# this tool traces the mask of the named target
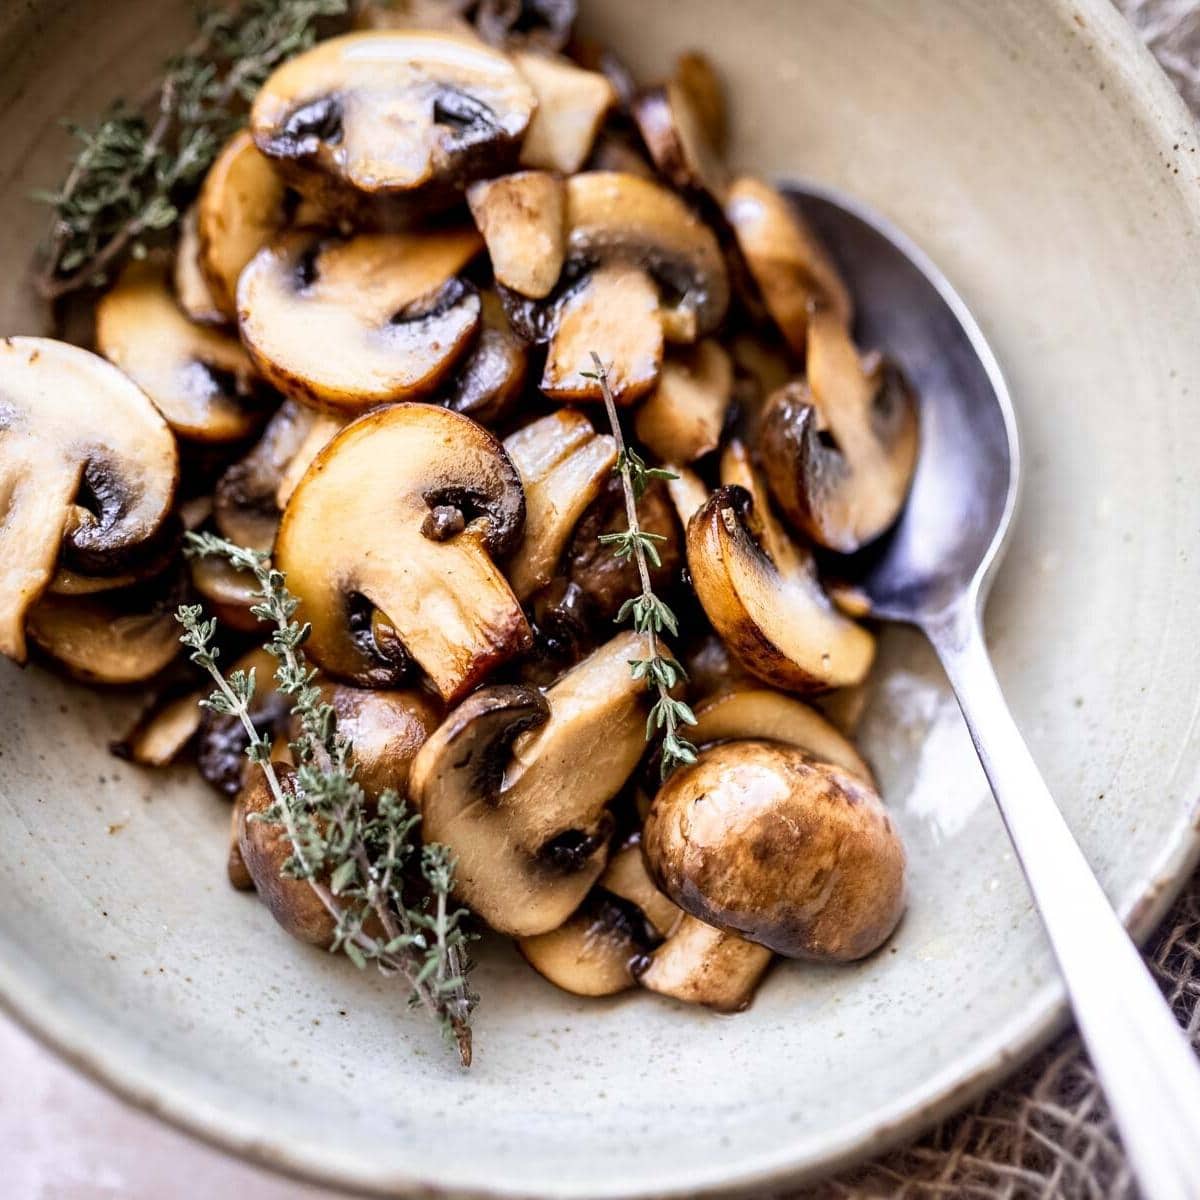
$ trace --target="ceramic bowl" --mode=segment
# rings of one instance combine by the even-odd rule
[[[67,1057],[135,1102],[224,1147],[296,1173],[370,1191],[621,1197],[765,1188],[823,1171],[911,1134],[996,1078],[1049,1033],[1061,1013],[1061,990],[1029,900],[944,682],[916,637],[889,632],[864,740],[911,851],[911,909],[885,951],[854,967],[781,966],[746,1014],[722,1018],[638,994],[596,1003],[559,994],[497,942],[482,954],[476,1064],[466,1075],[387,984],[285,938],[254,898],[230,890],[223,875],[228,809],[185,771],[152,775],[114,760],[105,750],[136,702],[74,688],[39,667],[0,666],[0,992],[10,1009]],[[702,46],[721,63],[734,103],[736,159],[756,171],[821,179],[848,188],[910,233],[951,276],[994,344],[1018,408],[1028,467],[1022,515],[988,612],[999,671],[1021,726],[1110,896],[1143,932],[1193,860],[1200,739],[1197,732],[1200,463],[1200,184],[1193,121],[1106,0],[854,0],[690,0],[592,0],[584,20],[651,79],[684,47]],[[26,196],[58,178],[67,144],[58,119],[94,113],[119,92],[135,93],[184,34],[184,2],[32,0],[0,10],[0,331],[39,332],[44,322],[27,289],[26,268],[45,216]]]

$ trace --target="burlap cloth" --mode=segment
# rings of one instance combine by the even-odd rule
[[[1074,1033],[1065,1037],[981,1102],[937,1128],[917,1143],[796,1195],[795,1200],[965,1198],[990,1200],[1130,1200],[1137,1195],[1096,1076]],[[1148,945],[1147,958],[1193,1045],[1200,1045],[1200,876],[1198,872]],[[1194,109],[1200,115],[1200,3],[1195,0],[1116,0]]]

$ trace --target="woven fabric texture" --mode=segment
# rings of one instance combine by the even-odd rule
[[[796,1195],[793,1200],[1099,1200],[1135,1200],[1137,1193],[1094,1071],[1075,1034],[1065,1037],[973,1107],[937,1127],[917,1143]],[[1196,874],[1150,943],[1146,955],[1182,1026],[1200,1049],[1200,873]],[[1200,116],[1200,4],[1194,0],[1116,0],[1196,113]]]

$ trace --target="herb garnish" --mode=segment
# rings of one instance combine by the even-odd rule
[[[618,453],[615,469],[621,479],[627,518],[626,531],[600,535],[599,542],[612,545],[615,557],[623,560],[632,558],[638,571],[642,594],[624,601],[616,617],[618,623],[631,619],[635,631],[645,635],[649,652],[647,657],[629,662],[634,679],[644,679],[657,698],[648,717],[646,738],[649,742],[657,731],[662,730],[661,773],[664,779],[678,766],[696,762],[697,748],[680,733],[680,725],[696,725],[696,719],[689,706],[670,693],[687,675],[675,658],[662,653],[658,635],[664,631],[677,636],[679,623],[671,610],[653,591],[648,562],[658,566],[661,561],[655,542],[666,540],[663,536],[641,530],[636,506],[653,480],[673,480],[678,477],[668,470],[648,466],[638,454],[626,446],[604,364],[595,352],[591,353],[595,370],[582,374],[598,381]]]
[[[290,746],[296,766],[295,787],[284,788],[271,762],[271,741],[257,732],[248,714],[255,687],[254,672],[235,671],[226,679],[218,666],[214,619],[204,620],[201,606],[180,606],[177,614],[192,661],[212,675],[217,690],[203,703],[216,712],[237,717],[249,737],[246,756],[263,770],[274,803],[257,818],[284,827],[293,850],[282,874],[306,882],[336,922],[332,951],[341,950],[361,969],[372,961],[383,974],[400,976],[408,983],[410,1004],[426,1008],[456,1045],[463,1065],[470,1066],[472,1052],[470,1014],[478,1000],[466,983],[468,934],[461,926],[465,911],[451,907],[454,861],[446,846],[428,843],[420,853],[420,875],[428,892],[414,900],[408,893],[414,873],[409,864],[418,851],[414,831],[419,821],[395,790],[384,791],[372,813],[356,780],[351,743],[337,731],[334,709],[325,702],[301,648],[310,628],[294,619],[299,601],[287,590],[283,573],[270,567],[265,556],[210,534],[188,533],[186,554],[223,557],[236,569],[254,573],[262,600],[250,611],[275,627],[266,649],[277,659],[276,686],[290,700],[298,731]],[[383,930],[382,937],[369,932],[369,923]]]
[[[96,127],[67,123],[82,147],[59,189],[36,195],[55,210],[37,286],[47,298],[56,299],[83,288],[102,285],[125,255],[141,256],[146,250],[146,240],[171,228],[225,141],[237,130],[254,95],[279,63],[314,44],[318,19],[345,14],[347,0],[243,0],[239,5],[203,8],[198,15],[198,34],[190,46],[165,64],[161,81],[144,104],[133,107],[118,103]]]

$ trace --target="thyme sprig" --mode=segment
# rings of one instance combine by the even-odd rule
[[[601,535],[600,543],[612,545],[616,557],[635,561],[642,593],[625,601],[616,616],[618,624],[631,619],[634,630],[646,637],[648,657],[629,662],[634,679],[644,679],[649,690],[658,695],[647,719],[646,738],[650,742],[657,731],[662,733],[660,768],[664,779],[678,766],[696,762],[697,749],[680,731],[681,726],[696,725],[696,718],[688,705],[670,694],[687,675],[676,659],[664,652],[658,636],[665,631],[673,636],[678,634],[678,622],[672,610],[654,593],[648,564],[660,565],[661,560],[655,543],[666,539],[641,529],[636,505],[653,481],[678,478],[667,469],[651,467],[625,443],[606,368],[599,356],[593,351],[594,371],[583,373],[599,383],[608,419],[618,452],[614,470],[621,479],[628,527],[623,531]]]
[[[455,862],[445,846],[430,843],[421,850],[419,868],[427,893],[414,899],[408,894],[419,819],[393,789],[382,793],[372,813],[355,775],[352,743],[338,731],[335,712],[323,696],[302,649],[310,628],[294,619],[299,602],[287,589],[283,574],[269,566],[265,556],[210,534],[187,534],[187,554],[225,558],[235,569],[253,573],[261,599],[251,612],[274,627],[266,648],[277,660],[276,687],[290,701],[298,729],[290,746],[296,766],[294,785],[285,787],[272,763],[270,738],[257,733],[249,714],[255,686],[254,672],[234,671],[226,678],[219,667],[215,620],[205,620],[201,606],[181,606],[177,614],[192,661],[210,674],[217,688],[205,704],[216,712],[237,717],[249,738],[246,754],[263,771],[273,802],[257,819],[284,827],[292,852],[283,867],[283,875],[305,881],[336,922],[332,950],[341,950],[361,969],[373,962],[383,974],[400,976],[408,983],[410,1004],[425,1008],[457,1046],[463,1065],[470,1065],[472,1050],[469,1018],[477,999],[466,982],[468,935],[461,922],[466,913],[450,904]]]
[[[81,149],[59,189],[35,195],[54,209],[37,286],[48,299],[56,299],[82,288],[101,285],[126,255],[144,255],[148,239],[171,228],[226,139],[236,130],[256,92],[277,64],[314,44],[318,20],[346,13],[347,0],[241,0],[239,4],[209,6],[198,11],[198,32],[190,46],[165,64],[160,82],[142,105],[119,103],[95,126],[66,123]]]

